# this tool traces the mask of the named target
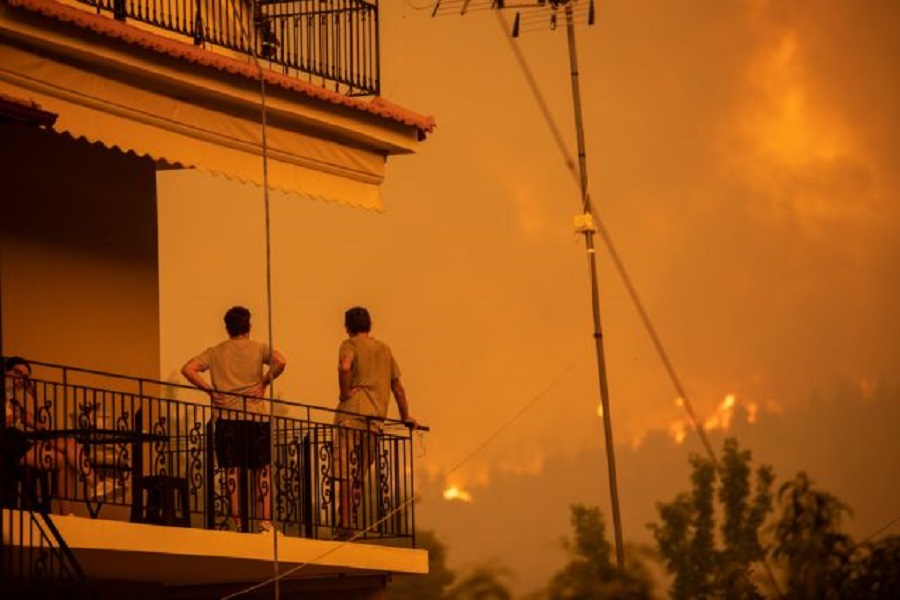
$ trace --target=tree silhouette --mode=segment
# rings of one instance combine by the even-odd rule
[[[658,504],[661,522],[649,524],[666,568],[674,576],[669,595],[676,600],[719,598],[759,598],[760,594],[751,578],[752,566],[766,556],[759,539],[761,526],[772,509],[771,489],[774,478],[771,467],[764,466],[757,468],[755,491],[751,498],[751,452],[741,449],[733,437],[723,443],[723,455],[717,471],[712,461],[695,455],[690,458],[692,468],[690,493],[681,493],[671,502]],[[722,520],[717,545],[716,528],[717,501]],[[719,483],[716,489],[716,474]]]
[[[546,597],[552,600],[635,599],[650,598],[652,586],[650,576],[635,552],[629,552],[625,576],[621,578],[612,562],[612,548],[605,535],[605,522],[599,508],[577,504],[570,507],[574,540],[565,539],[564,546],[570,556],[570,562],[550,580]]]
[[[473,568],[446,592],[445,596],[446,600],[512,600],[512,594],[501,579],[509,576],[509,572],[504,568],[491,564],[482,564]]]
[[[900,597],[900,536],[890,536],[877,542],[866,543],[858,546],[851,567],[851,577],[844,587],[844,597],[851,598],[866,598],[870,600],[892,600]]]
[[[840,531],[841,517],[851,512],[847,506],[829,493],[814,489],[811,481],[805,472],[799,472],[794,479],[783,484],[778,491],[778,498],[781,514],[773,528],[775,540],[772,555],[785,570],[785,598],[842,598],[841,587],[851,577],[852,539]]]

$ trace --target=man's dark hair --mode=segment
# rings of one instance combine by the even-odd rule
[[[351,336],[360,333],[368,333],[371,329],[371,319],[369,313],[365,307],[354,307],[349,309],[345,313],[345,327]]]
[[[224,320],[227,333],[230,337],[234,337],[249,333],[250,329],[250,320],[251,314],[248,308],[240,306],[234,306],[225,313]]]
[[[20,356],[11,356],[6,358],[3,364],[4,366],[4,371],[8,371],[12,370],[15,366],[19,365],[23,365],[27,368],[29,375],[32,373],[32,368],[29,362]]]

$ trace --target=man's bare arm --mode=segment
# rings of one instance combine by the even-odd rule
[[[339,400],[343,401],[350,397],[352,378],[352,371],[353,355],[344,356],[339,359],[338,371],[339,393]]]
[[[270,384],[283,373],[286,367],[286,360],[282,354],[277,350],[273,350],[269,366],[269,369],[265,377],[264,383],[267,385]]]
[[[210,394],[213,392],[213,388],[200,373],[206,370],[206,369],[196,357],[187,362],[182,368],[181,372],[186,379],[192,384],[202,390]]]
[[[282,374],[286,367],[286,359],[275,349],[269,362],[269,367],[262,380],[247,390],[246,395],[259,398],[265,397],[266,393],[266,388],[278,377]]]
[[[408,402],[404,388],[399,378],[391,381],[391,388],[397,404],[400,415],[400,419],[405,423],[415,426],[417,422],[409,413],[409,407]]]

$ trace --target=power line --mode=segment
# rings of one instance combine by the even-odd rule
[[[356,532],[350,539],[345,540],[309,561],[304,562],[281,573],[276,573],[272,578],[247,587],[222,597],[222,600],[228,600],[262,588],[296,573],[309,565],[314,565],[347,545],[359,539],[368,532],[375,529],[382,524],[423,497],[425,493],[436,487],[436,483],[432,482],[425,486],[423,491],[418,492],[363,530]],[[505,422],[498,427],[446,472],[443,477],[451,475],[471,461],[542,400],[577,364],[588,351],[586,350],[577,356],[539,392],[529,400]]]
[[[714,465],[718,465],[717,457],[704,431],[697,418],[690,399],[676,371],[645,307],[617,250],[612,238],[595,208],[591,206],[590,212],[597,224],[598,229],[615,267],[625,285],[630,298],[648,334],[673,386],[682,402],[693,428],[697,432],[710,459]],[[568,150],[565,143],[533,74],[522,52],[511,36],[507,34],[509,27],[501,11],[496,11],[498,22],[523,74],[534,98],[564,160],[567,169],[578,185],[580,178],[576,164]]]

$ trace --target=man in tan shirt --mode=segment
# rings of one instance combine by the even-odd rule
[[[182,367],[182,375],[195,386],[209,393],[216,417],[215,432],[216,457],[220,468],[226,468],[229,481],[236,481],[238,467],[250,468],[258,506],[259,530],[266,531],[271,530],[270,503],[268,498],[269,482],[270,449],[269,421],[262,416],[270,414],[268,403],[264,398],[266,388],[285,370],[286,360],[277,350],[270,350],[269,345],[250,339],[250,312],[246,307],[236,306],[227,311],[224,318],[228,339],[192,358]],[[230,512],[238,530],[242,527],[237,508],[237,485],[229,485],[231,502]],[[201,373],[210,371],[211,384]]]
[[[360,492],[367,475],[376,457],[378,441],[393,393],[402,421],[409,426],[416,426],[416,420],[410,416],[406,393],[400,379],[400,369],[390,349],[385,343],[370,336],[371,318],[366,308],[354,307],[345,312],[345,328],[349,337],[341,345],[339,351],[338,376],[340,393],[338,411],[335,416],[337,449],[334,454],[336,478],[340,481],[339,506],[339,522],[335,537],[348,540],[352,535],[348,528],[362,529],[365,523],[357,523],[358,507],[353,505],[353,499],[362,497]]]

